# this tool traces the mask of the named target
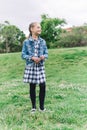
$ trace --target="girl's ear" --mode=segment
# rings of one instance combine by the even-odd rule
[[[31,27],[31,32],[33,32],[33,27]]]

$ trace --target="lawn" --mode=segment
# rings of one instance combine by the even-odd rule
[[[39,112],[38,109],[39,104],[38,102],[39,88],[37,85],[37,109],[36,113],[31,114],[33,113],[30,112],[31,108],[31,104],[29,96],[29,85],[23,83],[22,79],[24,71],[25,62],[21,58],[21,53],[0,54],[0,130],[87,130],[87,47],[80,47],[76,48],[56,49],[50,49],[49,52],[49,57],[45,64],[46,72],[47,84],[46,95],[45,106],[47,110],[46,112]]]

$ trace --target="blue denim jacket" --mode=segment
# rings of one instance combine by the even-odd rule
[[[34,55],[34,41],[31,36],[30,38],[25,40],[23,44],[22,51],[22,59],[25,59],[26,61],[26,65],[27,65],[31,66],[35,64],[35,62],[31,59]],[[38,41],[40,43],[39,46],[40,44],[38,52],[39,56],[39,57],[43,55],[44,55],[46,60],[48,57],[48,51],[45,40],[40,37],[39,36]],[[42,65],[43,65],[44,61],[42,59],[39,64]]]

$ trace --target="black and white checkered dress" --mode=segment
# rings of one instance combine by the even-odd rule
[[[35,64],[32,66],[30,66],[26,65],[24,73],[23,81],[26,83],[33,83],[38,84],[42,83],[46,81],[45,74],[45,69],[44,65],[37,64],[33,63]],[[38,51],[39,45],[38,41],[35,41],[35,47],[34,56],[38,57],[36,56],[38,56]]]

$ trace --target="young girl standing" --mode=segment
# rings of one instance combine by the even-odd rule
[[[32,110],[30,111],[35,112],[36,110],[36,86],[38,83],[40,88],[39,91],[39,110],[41,111],[45,111],[44,104],[46,89],[46,84],[45,73],[44,62],[46,58],[47,60],[48,56],[48,52],[45,40],[43,39],[39,36],[41,33],[41,27],[39,23],[35,22],[29,25],[29,29],[30,35],[28,39],[24,41],[22,51],[22,58],[26,60],[26,64],[24,73],[24,77],[23,79],[25,83],[29,83],[30,89],[30,97],[32,105]]]

